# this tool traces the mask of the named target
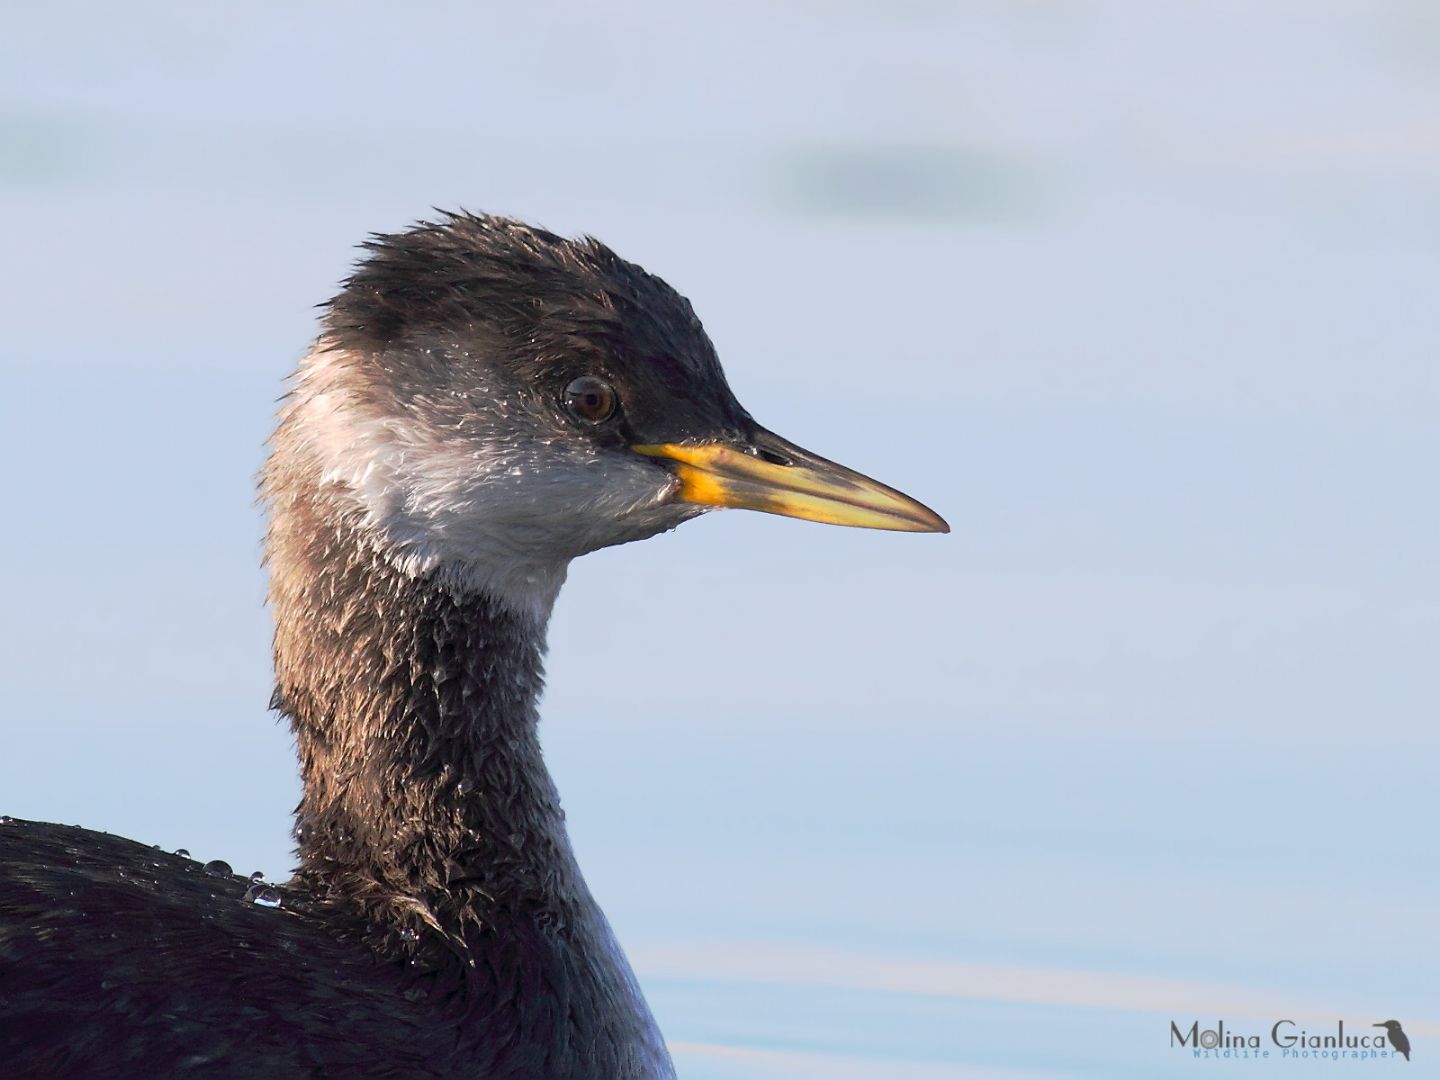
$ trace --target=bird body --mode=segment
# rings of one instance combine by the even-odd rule
[[[736,402],[693,310],[667,285],[593,241],[570,241],[505,219],[456,215],[369,243],[369,255],[329,307],[321,335],[292,382],[263,477],[277,681],[273,703],[294,730],[304,787],[294,826],[299,866],[274,909],[246,901],[246,882],[102,833],[15,821],[0,828],[0,1055],[7,1076],[255,1075],[665,1078],[674,1075],[666,1048],[629,966],[572,856],[557,793],[541,757],[537,726],[547,619],[570,559],[669,529],[719,504],[908,531],[944,531],[944,522],[912,500],[762,430]]]
[[[1409,1062],[1410,1056],[1410,1042],[1401,1025],[1398,1021],[1392,1019],[1381,1023],[1377,1023],[1372,1026],[1384,1028],[1386,1032],[1386,1037],[1392,1048]]]

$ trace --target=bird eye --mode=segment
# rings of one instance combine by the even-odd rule
[[[615,390],[609,383],[593,375],[587,375],[576,379],[569,384],[565,392],[565,403],[570,412],[578,418],[589,423],[601,423],[615,413],[618,400]]]

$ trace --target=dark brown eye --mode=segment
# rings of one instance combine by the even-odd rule
[[[599,423],[609,418],[615,411],[618,401],[614,388],[607,382],[595,376],[587,375],[576,379],[570,383],[565,392],[565,403],[570,412],[578,418],[589,423]]]

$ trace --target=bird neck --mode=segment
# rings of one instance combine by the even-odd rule
[[[543,763],[537,729],[537,700],[542,688],[545,617],[511,609],[489,595],[453,589],[435,574],[411,578],[362,537],[359,526],[331,521],[323,530],[304,522],[291,534],[283,521],[271,528],[272,597],[276,618],[277,707],[290,718],[297,742],[304,786],[295,826],[302,880],[324,890],[331,899],[358,907],[371,925],[420,932],[428,925],[460,943],[476,928],[517,920],[528,925],[565,925],[592,904],[571,854],[556,790]]]
[[[554,786],[542,761],[537,728],[546,617],[449,583],[441,576],[408,574],[350,518],[330,513],[318,496],[274,491],[267,545],[276,631],[276,706],[289,717],[297,740],[304,789],[294,829],[301,861],[296,882],[357,929],[382,955],[410,959],[410,972],[464,972],[465,1000],[486,1006],[468,1021],[463,1042],[489,1075],[530,1075],[540,1055],[559,1055],[555,1075],[672,1078],[674,1074],[663,1041],[623,954],[575,865]],[[587,1061],[569,1060],[583,1046]]]

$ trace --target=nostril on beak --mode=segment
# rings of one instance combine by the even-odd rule
[[[757,446],[752,445],[746,448],[746,453],[770,464],[778,466],[787,467],[793,464],[791,459],[777,452]]]

